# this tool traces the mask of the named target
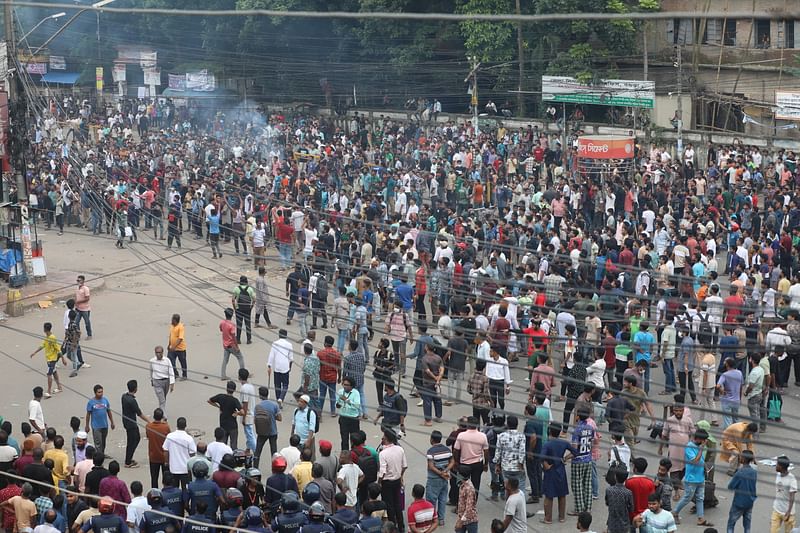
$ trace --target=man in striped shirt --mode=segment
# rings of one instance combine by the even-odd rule
[[[442,432],[435,430],[431,432],[430,440],[431,446],[427,451],[427,469],[426,498],[437,510],[439,526],[443,526],[446,509],[450,471],[453,465],[453,457],[451,449],[442,443]]]

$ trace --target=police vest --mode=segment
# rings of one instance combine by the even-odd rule
[[[97,515],[91,518],[92,529],[93,533],[121,533],[122,529],[122,519],[118,516],[114,514],[107,515]]]
[[[219,489],[216,483],[210,480],[205,479],[201,479],[188,484],[187,489],[187,496],[191,503],[190,512],[194,514],[196,511],[196,504],[199,502],[205,502],[207,505],[206,516],[213,519],[216,515],[218,506],[217,501],[217,496]]]
[[[235,507],[237,508],[227,509],[222,512],[222,522],[226,525],[230,525],[230,526],[234,525],[238,517],[242,511],[241,507]]]
[[[170,513],[181,517],[184,515],[183,500],[183,494],[181,489],[177,488],[173,488],[169,489],[164,489],[162,492],[163,507],[167,508]]]
[[[276,516],[273,522],[273,529],[275,533],[298,533],[302,527],[308,524],[308,518],[303,512],[298,511],[291,513],[282,513]]]
[[[334,533],[335,529],[328,524],[324,523],[320,523],[311,523],[304,525],[301,529],[301,533]]]
[[[177,531],[177,527],[174,519],[170,517],[150,511],[146,511],[141,521],[140,533],[163,533],[169,526],[173,526]]]
[[[203,523],[195,523],[187,521],[185,523],[181,533],[216,533],[216,529],[211,521],[205,515],[195,514],[188,517],[188,518],[194,521]]]
[[[383,522],[381,518],[369,516],[361,519],[358,524],[359,530],[362,533],[380,533],[382,528]]]

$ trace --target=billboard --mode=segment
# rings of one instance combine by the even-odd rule
[[[800,121],[800,93],[782,92],[775,92],[776,98],[775,118],[783,120],[795,120]]]
[[[558,76],[542,76],[542,100],[552,102],[637,107],[653,109],[655,99],[655,82],[635,80],[618,80],[604,79],[592,85],[588,85],[578,82],[575,78]]]
[[[578,157],[588,159],[630,159],[634,157],[635,140],[630,137],[593,135],[595,136],[582,136],[578,137]]]

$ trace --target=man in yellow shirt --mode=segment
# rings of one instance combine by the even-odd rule
[[[64,366],[68,365],[66,359],[61,353],[60,346],[57,339],[52,332],[52,324],[49,322],[45,322],[43,328],[45,337],[39,348],[30,355],[31,359],[40,351],[44,350],[47,365],[47,372],[48,388],[47,393],[44,394],[44,398],[50,398],[52,393],[60,393],[62,389],[59,377],[55,366],[60,358]],[[56,385],[56,389],[52,390],[52,384],[54,378]]]
[[[63,448],[64,444],[64,437],[58,434],[53,440],[54,448],[47,450],[44,454],[43,460],[51,459],[54,465],[52,471],[53,477],[58,487],[65,488],[68,480],[72,473],[72,467],[69,466],[69,457],[67,453]]]
[[[292,471],[292,475],[295,479],[297,483],[299,493],[302,494],[303,490],[308,483],[312,481],[313,477],[312,470],[313,465],[312,458],[312,450],[308,448],[304,448],[301,455],[301,461],[295,465]]]
[[[188,372],[187,367],[185,333],[184,325],[180,322],[181,318],[179,314],[173,314],[171,322],[168,349],[168,357],[172,363],[175,372],[175,376],[178,377],[177,361],[180,361],[182,374],[181,380],[186,380]]]

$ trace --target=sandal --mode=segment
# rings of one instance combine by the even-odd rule
[[[543,524],[550,525],[554,522],[551,521],[548,521],[544,519],[540,519],[539,522]]]
[[[698,520],[697,525],[698,526],[712,527],[713,525],[714,524],[705,519],[701,520],[703,521]]]

